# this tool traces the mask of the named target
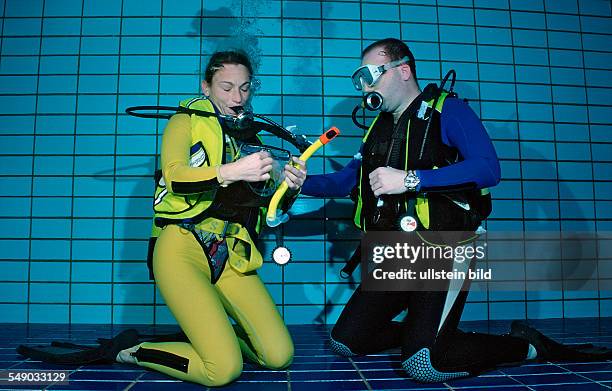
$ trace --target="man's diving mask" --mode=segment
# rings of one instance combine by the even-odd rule
[[[364,84],[370,87],[374,86],[382,75],[388,70],[409,62],[410,58],[406,56],[401,59],[381,65],[366,64],[358,68],[353,74],[351,78],[354,86],[356,90],[360,91],[364,88]]]
[[[270,146],[247,144],[241,144],[239,157],[245,157],[249,155],[263,151],[269,153],[273,160],[272,169],[269,173],[271,178],[269,180],[258,182],[246,182],[253,193],[263,197],[271,196],[277,189],[283,181],[285,177],[284,172],[285,165],[289,163],[291,159],[291,155],[289,151],[283,149]]]

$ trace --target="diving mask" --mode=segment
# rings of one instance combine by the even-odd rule
[[[284,171],[285,165],[291,161],[291,154],[287,150],[270,146],[249,144],[245,143],[240,148],[240,153],[239,157],[243,157],[263,151],[269,153],[273,160],[272,169],[269,173],[271,175],[269,180],[257,182],[246,182],[253,193],[254,193],[262,197],[267,197],[272,195],[284,180]]]
[[[359,91],[363,89],[364,84],[370,87],[374,86],[382,75],[388,70],[409,62],[410,58],[407,56],[402,57],[404,58],[398,60],[387,63],[388,64],[378,65],[366,64],[358,68],[353,74],[351,78],[355,89]]]

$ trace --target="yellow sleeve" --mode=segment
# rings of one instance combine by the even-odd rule
[[[219,185],[216,175],[216,167],[190,167],[191,129],[191,119],[189,115],[185,114],[177,114],[171,117],[164,131],[162,140],[161,157],[161,167],[165,183],[169,192],[183,195],[200,193],[216,189]]]

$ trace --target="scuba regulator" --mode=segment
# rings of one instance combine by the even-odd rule
[[[264,130],[288,142],[296,147],[300,152],[304,152],[312,143],[308,141],[304,135],[296,135],[283,127],[266,116],[255,114],[250,107],[236,106],[232,108],[238,114],[235,116],[200,110],[180,106],[176,107],[168,106],[133,106],[126,109],[126,113],[133,116],[143,118],[150,118],[169,119],[175,114],[182,113],[191,115],[192,114],[205,117],[216,117],[223,121],[226,126],[226,130],[228,134],[238,140],[245,140],[250,139],[263,130]],[[159,113],[159,111],[166,111],[169,113]],[[256,118],[263,120],[257,122]]]

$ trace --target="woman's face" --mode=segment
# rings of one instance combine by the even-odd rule
[[[249,100],[251,93],[251,76],[248,70],[244,65],[238,64],[223,64],[214,74],[211,83],[204,81],[202,83],[202,88],[204,93],[215,105],[221,114],[232,115],[238,115],[231,107],[246,105]]]

